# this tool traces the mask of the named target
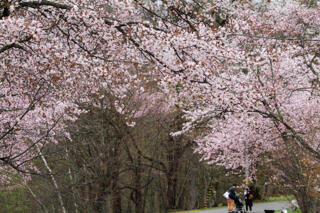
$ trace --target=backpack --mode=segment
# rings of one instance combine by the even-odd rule
[[[252,200],[254,197],[251,193],[249,196],[249,200]]]

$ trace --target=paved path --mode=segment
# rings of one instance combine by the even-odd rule
[[[270,202],[254,204],[252,213],[264,213],[265,208],[266,209],[271,210],[279,210],[283,208],[283,207],[288,208],[289,206],[289,202],[283,201],[285,202]],[[217,209],[193,211],[192,213],[228,213],[227,208],[221,208]]]

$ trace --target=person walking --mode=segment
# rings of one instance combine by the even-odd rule
[[[250,189],[249,191],[249,188],[246,188],[244,193],[245,203],[247,213],[249,209],[250,213],[252,211],[253,201],[253,195]]]
[[[231,213],[233,210],[235,202],[236,196],[236,191],[235,193],[236,185],[237,184],[233,184],[231,188],[228,190],[229,194],[229,198],[227,200],[228,208],[228,212]]]

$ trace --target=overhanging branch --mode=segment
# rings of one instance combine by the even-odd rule
[[[26,51],[23,46],[22,47],[19,43],[23,43],[28,41],[33,37],[29,36],[24,39],[18,41],[18,43],[14,43],[9,44],[5,45],[1,48],[0,49],[0,53],[2,53],[12,48],[16,48],[21,49]]]
[[[41,0],[39,1],[22,2],[21,2],[18,7],[18,9],[20,8],[27,7],[36,8],[40,8],[42,6],[50,6],[61,9],[70,10],[72,7],[68,5],[59,3],[46,0]]]

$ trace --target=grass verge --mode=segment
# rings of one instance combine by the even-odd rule
[[[263,201],[263,202],[267,201],[265,202],[276,201],[289,201],[295,199],[294,196],[290,195],[286,195],[288,196],[282,196],[272,197],[268,197],[264,200]]]
[[[301,212],[298,208],[297,210],[295,210],[291,213],[301,213]],[[275,213],[281,213],[281,210],[276,210]],[[291,211],[289,210],[291,209],[287,208],[288,213]]]
[[[200,209],[188,210],[172,210],[168,212],[170,213],[190,213],[203,210],[211,210],[223,208],[227,207],[225,206],[218,206],[220,207],[205,208]]]

